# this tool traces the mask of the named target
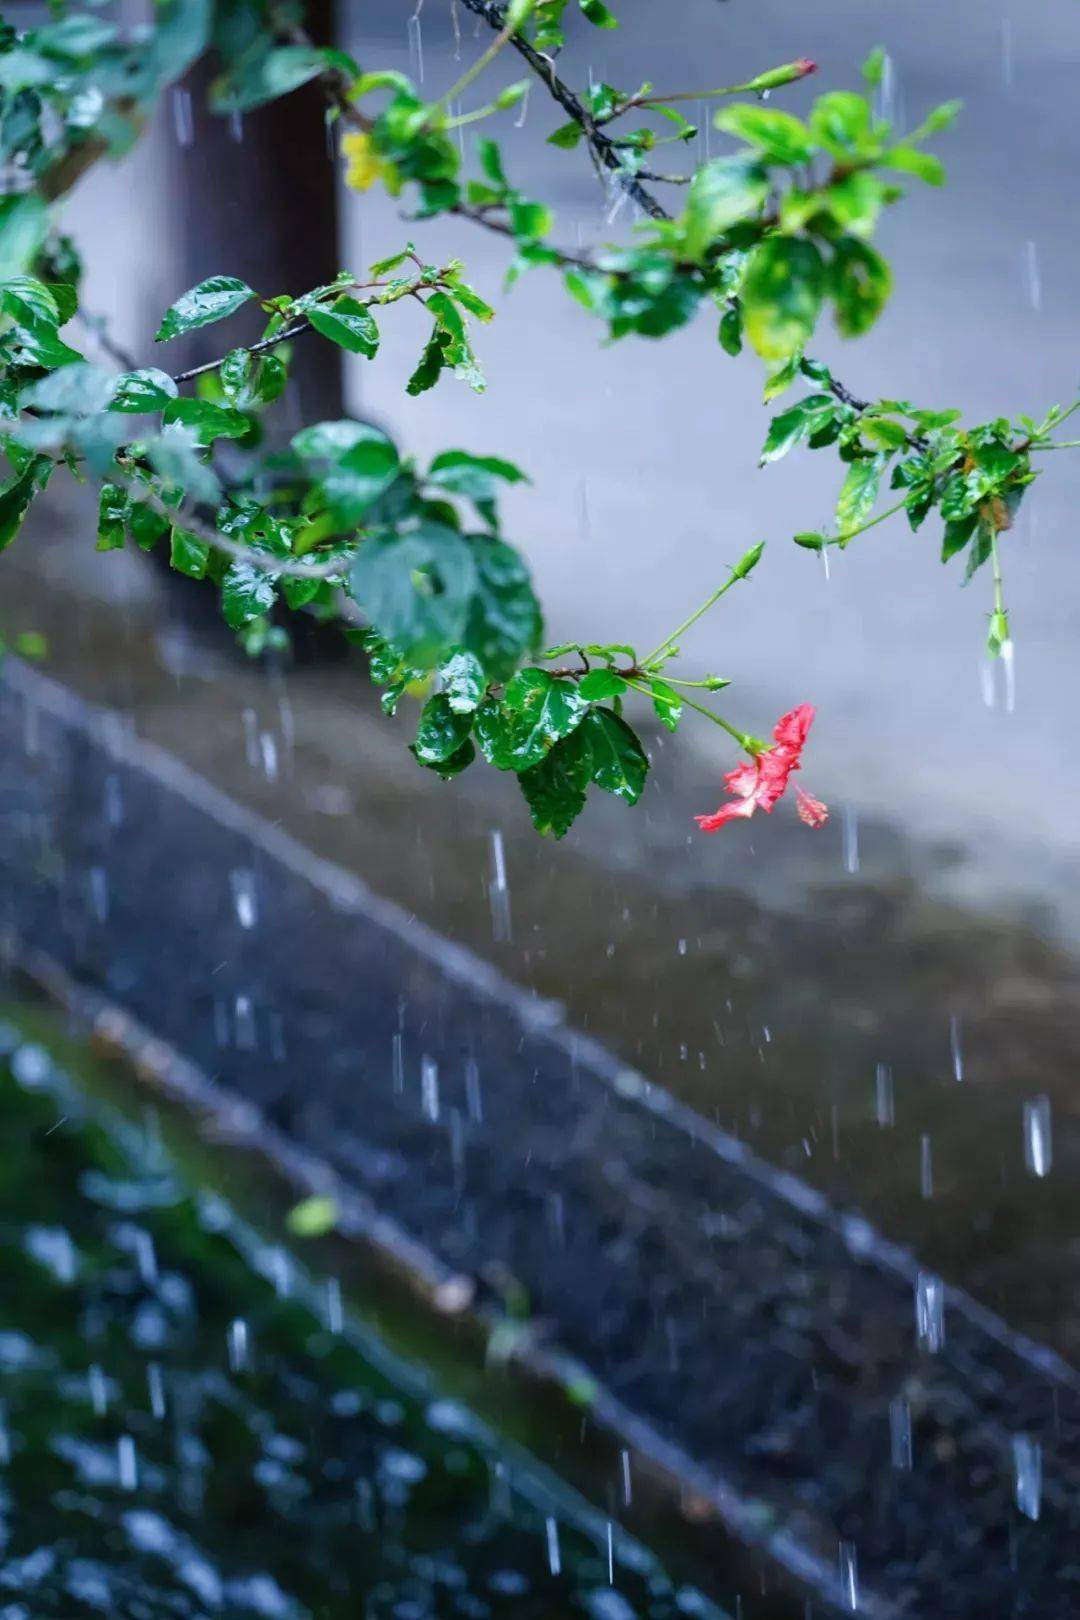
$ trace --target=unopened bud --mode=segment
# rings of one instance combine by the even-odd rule
[[[770,90],[795,82],[817,71],[817,64],[810,59],[802,58],[764,72],[747,82],[745,89],[758,92]]]

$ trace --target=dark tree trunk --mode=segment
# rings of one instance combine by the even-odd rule
[[[333,278],[339,268],[335,165],[328,150],[324,99],[317,85],[309,85],[238,120],[212,115],[207,108],[207,91],[217,68],[212,60],[202,60],[188,78],[192,143],[177,142],[173,181],[181,211],[186,287],[216,272],[240,276],[262,294],[299,293]],[[339,351],[332,344],[305,336],[294,348],[292,406],[296,421],[288,423],[289,397],[280,408],[288,426],[342,413],[342,371]],[[334,0],[308,0],[306,26],[317,43],[331,43],[334,32]],[[183,355],[187,365],[213,358],[223,349],[220,327],[193,335]],[[251,341],[258,317],[250,314],[247,326],[235,322],[233,341]],[[181,133],[189,110],[182,90],[174,108]]]

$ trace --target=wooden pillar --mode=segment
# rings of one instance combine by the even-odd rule
[[[200,62],[165,113],[177,126],[170,183],[178,210],[186,287],[216,273],[238,275],[262,294],[299,293],[332,279],[339,269],[337,176],[327,139],[324,98],[317,84],[309,85],[238,119],[213,115],[207,109],[207,91],[217,69],[213,58]],[[304,337],[294,351],[295,422],[341,415],[343,407],[341,352],[331,343]],[[334,0],[307,0],[306,27],[317,43],[330,43],[334,35]],[[196,364],[221,352],[221,331],[214,326],[187,339],[182,363]],[[236,341],[251,340],[255,329],[235,322]],[[277,409],[282,416],[289,411],[288,398]]]

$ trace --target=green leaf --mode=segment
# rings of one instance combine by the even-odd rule
[[[843,162],[876,156],[881,144],[874,135],[871,109],[866,99],[854,92],[834,91],[819,97],[814,104],[810,119],[810,130],[815,139],[834,157]]]
[[[33,326],[41,324],[55,330],[60,323],[60,311],[52,292],[47,285],[31,276],[15,275],[0,286],[0,308],[19,324]]]
[[[30,269],[47,235],[49,223],[49,214],[46,204],[36,192],[29,191],[21,195],[10,195],[0,199],[0,281],[7,281]]]
[[[876,456],[854,460],[850,465],[839,495],[836,513],[836,519],[841,539],[860,526],[870,514],[877,498],[884,458]]]
[[[739,309],[733,307],[724,312],[720,322],[718,336],[721,345],[728,354],[734,357],[740,355],[742,348],[742,317]]]
[[[788,113],[764,107],[756,103],[739,103],[724,108],[715,116],[716,127],[736,136],[756,148],[767,162],[787,166],[808,162],[813,155],[814,147],[810,132],[799,119]]]
[[[699,263],[714,242],[735,223],[757,213],[763,205],[768,193],[768,177],[760,163],[751,159],[736,157],[713,160],[702,165],[696,171],[689,189],[686,208],[680,220],[685,253],[691,259]]]
[[[309,45],[285,45],[261,54],[253,54],[239,65],[236,71],[216,81],[211,90],[211,105],[216,112],[238,112],[247,111],[288,94],[327,70],[332,64],[333,53]]]
[[[889,266],[882,256],[869,244],[852,237],[844,237],[835,244],[834,256],[828,268],[830,290],[836,305],[836,319],[839,330],[846,337],[858,336],[868,330],[878,318],[891,293],[892,277]]]
[[[525,474],[514,463],[492,456],[477,456],[461,450],[447,450],[434,457],[425,480],[441,489],[479,501],[491,499],[496,480],[512,483],[527,481]]]
[[[188,291],[168,309],[155,336],[155,341],[162,342],[229,317],[256,295],[243,281],[227,276],[214,276],[203,281]]]
[[[137,546],[144,551],[150,552],[156,544],[171,527],[168,520],[145,502],[132,497],[129,502],[127,522]]]
[[[240,629],[270,609],[276,600],[276,590],[273,580],[264,569],[248,562],[237,560],[232,562],[223,579],[221,596],[223,613],[228,626],[235,630]]]
[[[662,724],[673,733],[677,730],[683,711],[683,700],[678,692],[664,681],[653,678],[650,687],[655,711]]]
[[[432,668],[449,650],[463,645],[470,605],[478,578],[472,549],[456,531],[432,522],[401,534],[375,535],[363,541],[349,574],[349,590],[373,626],[400,650],[401,656],[416,667]]]
[[[477,736],[486,759],[498,769],[520,772],[538,763],[557,741],[571,733],[583,720],[589,708],[571,682],[558,679],[539,669],[523,669],[509,681],[501,706],[490,700],[479,708],[476,717]]]
[[[578,690],[581,697],[591,702],[600,701],[621,696],[627,689],[627,682],[610,669],[597,669],[584,676],[578,684]]]
[[[187,531],[173,527],[171,538],[171,567],[193,579],[205,579],[210,553],[210,546],[205,540]]]
[[[454,654],[442,667],[440,671],[443,692],[450,707],[456,714],[467,715],[475,711],[485,694],[487,682],[483,666],[478,658],[471,652],[463,651]]]
[[[137,414],[161,411],[169,402],[177,397],[178,389],[171,376],[155,368],[145,368],[121,374],[116,378],[113,395],[109,408],[114,411]]]
[[[178,397],[168,401],[163,411],[163,424],[180,423],[190,429],[199,444],[206,446],[223,437],[241,438],[250,430],[250,423],[244,414],[234,409],[197,398]]]
[[[562,149],[575,149],[584,135],[584,131],[581,125],[575,121],[571,120],[557,128],[547,139],[547,143]]]
[[[476,756],[475,746],[471,738],[467,738],[458,749],[441,761],[433,761],[426,767],[445,780],[451,780],[472,764]],[[416,753],[415,745],[410,745],[411,751]]]
[[[4,550],[16,537],[37,489],[35,478],[36,460],[31,460],[18,476],[0,488],[0,551]]]
[[[360,522],[374,502],[386,491],[399,475],[400,465],[397,449],[388,437],[375,428],[359,424],[348,425],[360,429],[350,447],[338,456],[321,480],[321,488],[332,518],[343,528],[349,528]]]
[[[518,779],[535,827],[543,835],[550,835],[558,839],[564,836],[584,806],[592,774],[592,754],[583,726],[556,743],[540,762],[519,774]]]
[[[939,187],[945,183],[946,173],[943,163],[936,156],[909,145],[902,144],[889,149],[882,158],[882,166],[910,174],[930,185]]]
[[[125,540],[125,529],[128,501],[127,491],[106,481],[101,487],[99,501],[97,551],[105,551],[123,548]]]
[[[288,1229],[294,1236],[302,1238],[316,1238],[331,1232],[337,1224],[339,1213],[336,1201],[331,1197],[323,1195],[312,1195],[294,1206],[287,1215],[286,1222]]]
[[[782,361],[806,343],[813,332],[826,288],[825,267],[817,247],[809,241],[773,235],[758,245],[751,254],[740,293],[745,332],[755,350],[767,361]]]
[[[378,327],[369,309],[353,298],[342,296],[330,309],[317,305],[306,312],[309,323],[321,334],[350,352],[370,358],[376,353],[379,342]]]
[[[440,692],[431,697],[422,710],[412,751],[422,764],[429,765],[441,763],[459,750],[469,736],[472,724],[471,714],[458,712],[452,705],[447,694]]]
[[[608,709],[594,708],[589,711],[582,723],[592,751],[592,779],[600,788],[633,804],[640,798],[648,771],[648,762],[637,736],[625,721]]]
[[[945,524],[941,556],[942,563],[947,562],[967,545],[975,530],[978,520],[977,512]]]
[[[809,437],[833,419],[838,405],[831,395],[815,394],[806,397],[775,417],[771,421],[760,459],[760,466],[780,459],[805,438]]]
[[[864,80],[870,87],[875,88],[881,84],[884,77],[887,55],[883,47],[879,46],[873,49],[861,66],[861,74]]]
[[[476,571],[475,591],[469,607],[464,643],[480,660],[492,680],[507,679],[521,659],[539,644],[542,633],[542,616],[527,567],[520,555],[503,541],[489,537],[475,537],[471,543],[471,553]]]
[[[613,29],[618,26],[617,19],[600,0],[579,0],[579,7],[585,17],[595,26],[606,29]]]
[[[442,371],[448,364],[447,350],[450,343],[449,335],[439,327],[435,326],[416,367],[406,384],[406,392],[414,397],[431,389],[438,381]]]

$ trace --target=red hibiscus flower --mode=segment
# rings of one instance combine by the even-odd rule
[[[732,797],[713,813],[695,818],[702,831],[712,833],[733,819],[751,817],[758,808],[769,814],[787,788],[791,774],[800,768],[801,756],[815,713],[813,705],[803,704],[781,717],[773,730],[774,744],[742,763],[724,777],[725,786]],[[806,824],[812,827],[822,827],[829,817],[826,805],[796,785],[795,792],[797,813]]]

